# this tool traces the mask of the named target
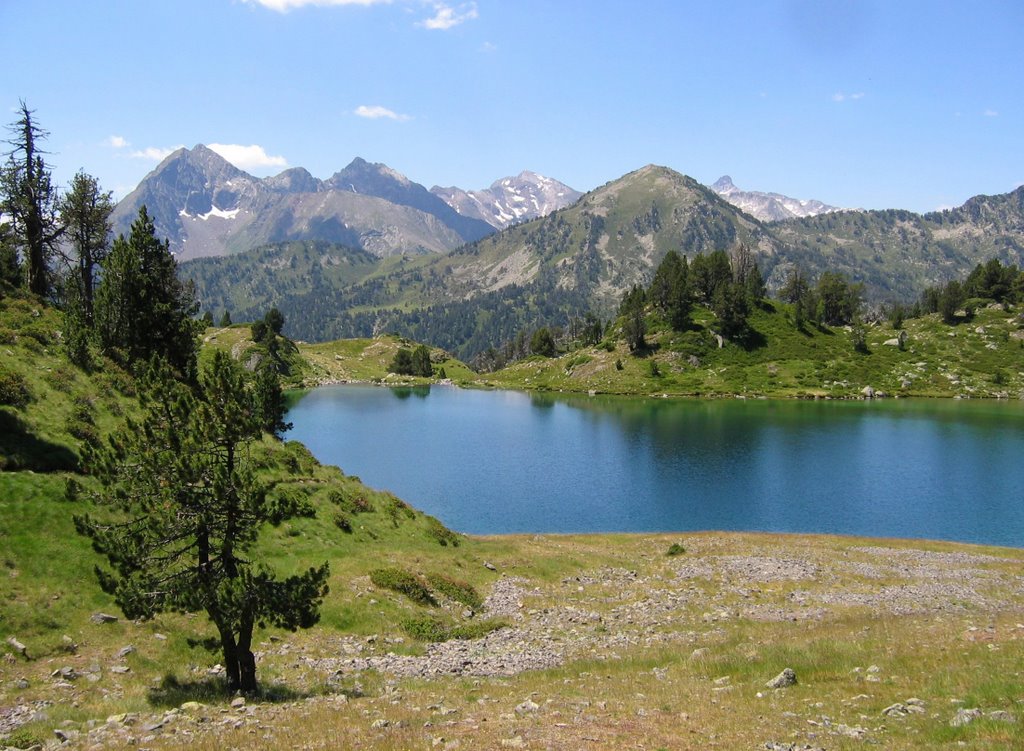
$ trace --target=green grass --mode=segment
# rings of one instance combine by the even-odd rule
[[[1011,312],[981,309],[971,321],[950,327],[933,315],[905,321],[907,341],[904,349],[885,343],[898,334],[884,322],[867,328],[868,353],[855,352],[848,330],[807,325],[800,331],[793,325],[790,305],[769,301],[750,316],[752,333],[746,342],[725,342],[721,349],[713,335],[714,316],[707,310],[695,309],[691,330],[675,333],[654,315],[649,316],[648,350],[634,354],[620,340],[611,351],[604,347],[584,348],[553,359],[529,358],[497,372],[481,375],[477,383],[492,387],[531,390],[647,395],[858,398],[867,385],[890,396],[948,397],[993,397],[1001,394],[1015,398],[1024,393],[1024,347],[1018,321]]]

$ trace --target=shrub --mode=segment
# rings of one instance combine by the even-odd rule
[[[679,543],[672,543],[666,552],[666,556],[672,557],[680,555],[686,552],[685,548]]]
[[[467,640],[481,638],[496,630],[508,627],[508,622],[502,619],[486,619],[463,624],[451,625],[439,618],[428,616],[418,616],[405,619],[400,624],[401,628],[407,635],[420,641],[433,642],[440,642],[455,639]]]
[[[335,525],[345,533],[350,534],[354,531],[350,520],[348,516],[341,512],[337,512],[334,516],[333,520]]]
[[[386,501],[385,510],[394,527],[398,527],[401,521],[401,516],[411,519],[415,518],[416,513],[410,506],[400,499],[394,496],[389,496]]]
[[[0,365],[0,405],[5,405],[17,407],[25,407],[31,399],[31,393],[24,377],[19,374],[9,370]]]
[[[17,728],[10,734],[4,742],[5,746],[18,749],[27,749],[35,747],[42,747],[44,743],[43,739],[24,728]]]
[[[427,516],[426,520],[427,524],[427,534],[442,546],[447,546],[458,547],[461,541],[458,535],[450,530],[435,518]]]
[[[427,578],[429,583],[434,590],[453,600],[461,603],[472,609],[477,610],[482,607],[483,599],[471,584],[463,581],[456,580],[441,574],[429,574]]]
[[[436,602],[427,586],[417,577],[409,572],[398,568],[382,568],[371,571],[369,575],[372,583],[379,588],[388,589],[404,595],[417,604],[428,606],[437,606]]]

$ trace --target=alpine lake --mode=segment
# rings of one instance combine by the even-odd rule
[[[344,385],[319,387],[302,395],[287,414],[295,428],[285,437],[303,442],[321,462],[336,465],[372,486],[388,490],[457,531],[473,534],[649,532],[716,530],[812,533],[947,540],[1024,547],[1024,401],[918,400],[826,401],[665,399],[468,390],[444,386],[402,388]]]

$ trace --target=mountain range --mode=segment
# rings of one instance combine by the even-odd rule
[[[771,290],[780,288],[792,268],[800,266],[812,280],[827,269],[864,283],[869,303],[915,299],[924,288],[964,274],[976,264],[993,257],[1018,265],[1024,258],[1024,188],[998,196],[977,196],[958,209],[924,215],[903,211],[837,211],[795,219],[763,223],[693,179],[664,167],[649,165],[584,195],[576,203],[441,254],[378,258],[361,249],[323,242],[279,243],[228,257],[183,263],[182,274],[195,279],[203,307],[216,315],[227,309],[237,321],[258,317],[275,305],[286,315],[288,333],[300,339],[324,340],[392,331],[443,347],[465,358],[540,325],[566,325],[571,318],[591,311],[605,318],[613,314],[624,292],[635,284],[648,284],[658,263],[671,248],[690,256],[743,243],[753,251]]]
[[[777,193],[742,190],[735,185],[730,176],[724,175],[710,186],[713,191],[730,203],[758,219],[765,222],[807,217],[842,210],[837,207],[828,205],[816,199],[796,199]]]
[[[364,250],[378,257],[446,252],[486,236],[515,222],[528,220],[574,202],[580,194],[559,182],[530,172],[497,181],[487,190],[467,192],[458,188],[434,188],[432,192],[383,164],[372,164],[359,157],[324,181],[298,166],[271,177],[259,179],[239,169],[201,143],[191,149],[182,148],[169,155],[116,207],[112,219],[115,233],[127,232],[140,207],[145,204],[160,236],[168,238],[172,250],[180,260],[241,252],[267,243],[305,240],[330,242]]]

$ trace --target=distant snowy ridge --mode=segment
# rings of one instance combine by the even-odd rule
[[[457,187],[433,187],[430,192],[441,198],[461,215],[482,220],[499,230],[514,224],[538,218],[575,203],[583,194],[554,179],[529,171],[524,171],[513,177],[506,177],[498,180],[485,190],[467,191]]]
[[[813,216],[826,213],[844,210],[813,199],[796,199],[781,194],[742,190],[735,185],[727,174],[710,186],[714,192],[734,206],[762,221],[774,221]]]

